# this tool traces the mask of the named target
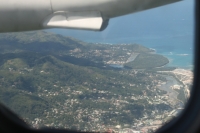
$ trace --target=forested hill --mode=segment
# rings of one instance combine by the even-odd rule
[[[36,52],[44,55],[46,54],[51,55],[64,61],[79,65],[86,65],[97,66],[101,67],[107,64],[120,64],[130,68],[139,69],[146,69],[158,67],[162,66],[168,63],[168,59],[160,55],[155,54],[152,50],[141,45],[135,44],[115,44],[115,45],[87,43],[81,41],[70,37],[66,37],[47,32],[41,31],[33,31],[35,32],[11,33],[0,34],[0,53],[4,54],[7,53]],[[133,54],[138,55],[135,60],[129,60]]]
[[[99,44],[92,44],[92,45],[70,37],[66,37],[48,32],[42,31],[34,31],[32,32],[28,32],[10,33],[6,33],[0,34],[0,44],[1,48],[0,50],[3,52],[5,52],[10,49],[26,50],[30,51],[43,52],[52,52],[51,50],[53,50],[53,52],[58,52],[63,51],[72,50],[76,48],[78,48],[82,50],[86,50],[88,51],[91,49],[108,50],[112,47],[111,45]],[[125,47],[130,49],[130,48],[134,51],[146,52],[150,51],[149,49],[144,47],[141,45],[133,44],[135,45],[127,46],[123,46]]]
[[[32,32],[13,33],[8,33],[0,34],[0,42],[1,52],[7,52],[12,50],[16,51],[15,52],[24,50],[26,51],[45,52],[57,52],[62,51],[71,50],[77,47],[82,48],[84,48],[84,43],[82,42],[69,37],[65,37],[51,33],[42,31],[36,31]]]
[[[41,31],[36,32],[12,33],[0,34],[0,101],[6,105],[21,116],[33,126],[37,128],[44,126],[52,126],[66,128],[72,128],[75,124],[77,129],[84,129],[90,130],[97,129],[99,125],[90,126],[95,117],[98,117],[98,122],[105,125],[128,124],[133,124],[136,120],[141,118],[145,114],[151,115],[151,110],[167,111],[172,110],[170,106],[164,102],[156,105],[148,104],[147,96],[152,99],[158,95],[160,96],[165,94],[165,92],[157,89],[155,84],[166,80],[163,77],[151,71],[145,71],[145,69],[153,68],[161,65],[166,61],[165,57],[156,54],[150,49],[137,44],[118,44],[114,45],[98,44],[89,44],[75,39]],[[156,59],[158,56],[160,61],[156,65],[152,66],[152,62],[141,68],[144,70],[137,70],[141,64],[145,59],[154,58]],[[125,65],[137,61],[137,68],[129,66],[130,69],[117,69],[110,66],[110,64],[116,64]],[[98,115],[90,115],[99,110]],[[144,93],[146,97],[141,97]],[[112,112],[122,112],[114,114]]]

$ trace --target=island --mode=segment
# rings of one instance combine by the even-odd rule
[[[157,54],[154,50],[145,47],[139,44],[113,44],[87,43],[70,37],[66,37],[43,31],[34,31],[36,32],[14,33],[0,34],[0,101],[21,117],[26,122],[31,126],[35,128],[52,127],[84,131],[105,132],[132,132],[136,131],[145,133],[154,131],[170,120],[178,115],[189,98],[193,79],[193,71],[172,67],[167,67],[169,60],[162,55]]]

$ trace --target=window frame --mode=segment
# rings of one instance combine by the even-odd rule
[[[197,58],[200,57],[200,38],[197,36],[200,35],[199,24],[200,23],[199,18],[199,5],[200,1],[199,0],[195,0],[195,7],[194,11],[195,17],[195,28],[194,26],[195,32],[195,56],[194,65],[195,63],[194,73],[193,88],[191,92],[191,96],[187,103],[185,108],[179,116],[160,128],[160,129],[155,132],[158,133],[194,133],[200,131],[200,81],[200,69],[200,60]],[[37,129],[33,129],[31,128],[25,123],[14,113],[5,107],[4,105],[0,104],[0,132],[5,133],[19,132],[20,133],[24,132],[27,133],[57,133],[83,133],[83,132],[68,130],[51,128]]]

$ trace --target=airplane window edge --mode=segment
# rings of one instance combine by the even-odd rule
[[[199,5],[200,1],[196,0],[195,1],[195,7],[194,11],[195,17],[195,28],[194,26],[195,32],[195,55],[194,62],[195,64],[194,73],[193,88],[191,92],[191,98],[189,99],[187,104],[183,112],[175,119],[174,119],[167,124],[165,125],[156,132],[157,133],[166,133],[170,132],[183,133],[192,133],[199,132],[200,130],[199,126],[200,122],[200,96],[199,98],[200,90],[200,82],[197,81],[200,81],[200,62],[198,58],[196,58],[200,56],[200,47],[199,49],[200,44],[200,40],[198,36],[200,34],[199,25]]]
[[[160,129],[157,132],[157,133],[174,132],[176,131],[176,133],[181,132],[197,132],[198,128],[199,128],[197,124],[199,124],[200,120],[200,113],[199,115],[200,107],[200,97],[198,97],[198,94],[200,94],[200,83],[197,82],[200,81],[200,70],[198,69],[200,66],[200,61],[196,58],[195,59],[195,63],[194,78],[194,83],[192,92],[191,99],[189,99],[188,103],[185,110],[183,112],[180,116],[173,120],[168,124],[164,126]],[[200,1],[196,0],[195,1],[196,8],[195,11],[196,19],[195,28],[196,32],[195,30],[195,57],[197,57],[200,56],[199,45],[200,42],[198,36],[200,34],[199,31],[199,18],[198,14],[199,10],[199,6]],[[7,113],[5,114],[0,108],[0,116],[1,120],[3,117],[1,116],[5,116],[5,118],[8,118],[8,121],[13,122],[13,124],[16,124],[15,126],[22,126],[17,128],[21,128],[21,131],[25,130],[26,128],[20,124],[18,123],[18,125],[16,122],[14,119],[9,119],[8,114]],[[39,132],[43,133],[48,132],[74,132],[74,133],[79,131],[56,130],[54,130],[54,129],[50,131],[49,129],[46,130],[44,129],[40,131],[41,130],[32,130],[31,128],[27,129],[31,132]],[[193,112],[192,117],[190,116],[192,115],[187,115],[188,112]],[[12,130],[16,131],[16,129],[14,129]],[[3,121],[0,122],[0,123],[3,123]],[[2,124],[0,126],[4,126]],[[186,124],[190,123],[189,124],[189,125]],[[181,127],[183,128],[178,128]],[[198,117],[197,115],[198,113]],[[1,132],[1,128],[0,130]]]

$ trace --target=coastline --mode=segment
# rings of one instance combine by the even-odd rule
[[[162,74],[169,74],[166,78],[167,82],[171,82],[172,81],[168,80],[168,77],[173,77],[173,80],[174,84],[170,86],[169,90],[165,87],[167,87],[167,83],[162,86],[158,87],[162,90],[163,90],[167,89],[167,93],[170,90],[175,92],[174,94],[175,96],[175,93],[182,93],[179,91],[183,91],[184,93],[185,100],[183,101],[181,102],[185,103],[188,98],[189,100],[191,89],[191,87],[193,83],[193,79],[194,75],[193,73],[194,67],[193,65],[185,66],[178,66],[174,65],[173,61],[176,59],[171,58],[172,56],[170,58],[164,54],[160,53],[156,53],[156,54],[160,54],[167,58],[169,61],[169,63],[160,67],[156,67],[158,68],[171,67],[175,67],[175,69],[170,71],[156,71]],[[178,95],[177,94],[176,99],[181,101],[178,97]],[[171,95],[172,97],[173,100],[173,95]],[[176,82],[178,83],[175,83]]]
[[[189,99],[190,95],[191,87],[193,83],[193,72],[191,70],[187,70],[182,68],[176,68],[175,70],[169,71],[158,71],[159,73],[164,74],[169,74],[173,77],[175,78],[173,79],[177,81],[182,84],[174,84],[172,87],[171,85],[172,89],[185,91],[184,92],[185,98],[188,99]]]
[[[183,56],[179,56],[179,54],[174,54],[170,55],[165,53],[158,53],[156,54],[160,54],[167,58],[169,61],[168,65],[167,63],[166,66],[167,67],[175,67],[179,69],[183,69],[190,70],[192,71],[194,68],[193,61],[193,57],[191,55]]]

